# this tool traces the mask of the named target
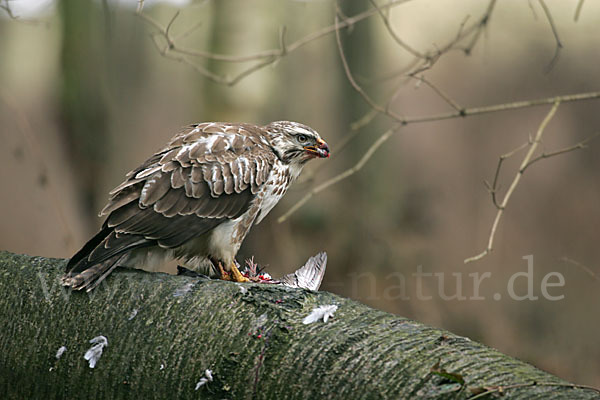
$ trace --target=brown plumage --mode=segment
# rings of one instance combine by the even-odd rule
[[[93,289],[118,265],[154,270],[170,259],[178,259],[192,270],[208,260],[220,271],[222,279],[245,280],[235,266],[234,258],[244,238],[253,224],[260,222],[286,192],[290,184],[297,178],[306,162],[313,158],[330,156],[327,144],[309,127],[295,122],[279,121],[263,126],[227,123],[205,123],[192,125],[173,137],[168,145],[126,175],[126,180],[110,192],[109,201],[100,214],[107,217],[100,232],[89,241],[69,261],[62,283],[75,289]],[[225,271],[231,271],[230,277]]]

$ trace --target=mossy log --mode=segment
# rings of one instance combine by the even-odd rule
[[[474,341],[397,316],[372,309],[364,305],[332,294],[265,284],[242,284],[206,279],[127,270],[116,271],[92,293],[67,291],[58,284],[64,270],[65,260],[16,255],[0,251],[0,399],[92,398],[97,399],[149,398],[288,399],[323,399],[496,398],[500,393],[509,398],[538,399],[600,399],[598,391],[574,385]],[[93,369],[84,357],[91,339],[103,335],[109,341]],[[318,305],[338,305],[334,315],[326,322],[303,323],[303,319]],[[64,351],[58,359],[57,351],[64,346]]]

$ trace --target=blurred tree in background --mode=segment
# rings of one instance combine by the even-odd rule
[[[600,201],[598,142],[586,139],[598,132],[599,44],[600,3],[591,1],[365,0],[219,0],[152,2],[96,0],[0,1],[0,120],[2,124],[2,194],[0,248],[35,255],[69,257],[102,223],[96,216],[109,190],[122,181],[124,174],[161,146],[184,125],[209,119],[258,123],[287,119],[303,122],[318,130],[332,147],[332,160],[313,163],[276,209],[251,232],[240,253],[239,259],[252,256],[275,276],[289,272],[319,250],[329,252],[328,271],[322,288],[374,306],[466,335],[575,382],[600,385],[599,321],[585,311],[598,301],[598,205]],[[525,170],[501,214],[490,254],[467,265],[462,261],[486,248],[497,209],[491,200],[490,189],[501,203],[533,145],[537,155],[572,150],[537,162]],[[507,286],[514,274],[527,272],[527,255],[534,255],[532,283],[539,300],[516,301],[508,296]],[[554,302],[540,295],[544,276],[556,272],[564,276],[565,286],[551,289],[565,298]],[[557,96],[587,93],[588,101],[563,101],[543,130],[541,141],[533,141]],[[314,188],[320,190],[292,214],[287,212]],[[471,274],[490,274],[476,292]],[[524,276],[515,281],[517,293],[526,293],[529,285]],[[505,160],[495,180],[499,156],[521,149]],[[344,178],[328,187],[322,185],[339,174]],[[515,102],[542,99],[543,106]],[[419,282],[419,271],[431,274]]]
[[[106,94],[107,88],[107,63],[108,59],[106,37],[102,32],[110,30],[110,26],[103,24],[102,15],[93,1],[85,0],[60,0],[57,5],[61,20],[61,36],[60,67],[61,71],[60,82],[60,100],[57,111],[60,125],[59,129],[64,139],[72,169],[77,175],[77,184],[82,197],[81,202],[87,214],[93,215],[100,206],[97,201],[101,194],[97,184],[102,174],[102,166],[106,159],[110,144],[107,131],[109,119]]]

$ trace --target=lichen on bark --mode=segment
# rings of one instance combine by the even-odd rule
[[[333,399],[470,398],[494,398],[499,385],[506,387],[502,392],[511,398],[600,399],[598,392],[588,388],[581,388],[469,339],[371,308],[333,294],[266,284],[245,284],[119,269],[92,293],[71,292],[58,285],[66,260],[24,256],[0,252],[0,273],[0,399],[37,398],[126,398]],[[101,335],[109,341],[93,369],[84,358],[92,339]],[[326,323],[321,320],[308,324],[301,322],[314,308],[323,305],[338,305],[334,315]],[[196,387],[207,369],[211,371],[213,380]],[[55,353],[63,346],[67,347],[58,359]]]

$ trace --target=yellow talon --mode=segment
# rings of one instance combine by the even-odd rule
[[[250,280],[241,274],[239,270],[237,268],[234,261],[233,263],[232,261],[231,268],[231,280],[235,281],[236,282],[250,282]]]
[[[221,281],[222,280],[231,281],[232,279],[228,272],[225,271],[221,263],[219,261],[218,263],[218,267]]]
[[[237,268],[234,261],[230,264],[231,272],[225,271],[221,263],[219,261],[218,266],[219,272],[221,276],[220,279],[229,281],[240,282],[250,282],[250,280],[241,274],[241,273]]]

